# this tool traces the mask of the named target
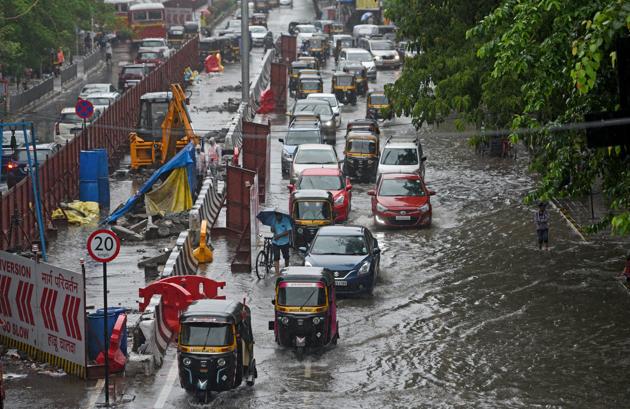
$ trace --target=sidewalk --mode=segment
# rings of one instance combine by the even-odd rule
[[[552,202],[573,228],[586,242],[595,239],[609,239],[612,234],[610,226],[604,229],[596,232],[590,232],[589,226],[602,222],[611,212],[607,202],[601,192],[597,191],[590,195],[578,198],[569,198],[553,199]]]

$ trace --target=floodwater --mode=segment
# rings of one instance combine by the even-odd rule
[[[208,405],[198,405],[178,386],[174,348],[170,347],[164,366],[156,376],[118,379],[119,388],[133,401],[120,406],[130,408],[325,408],[627,408],[630,335],[628,320],[630,300],[625,289],[612,277],[622,268],[623,245],[615,242],[584,242],[566,225],[557,211],[551,210],[551,251],[538,251],[532,221],[533,209],[522,204],[523,196],[534,186],[524,154],[515,161],[475,156],[464,138],[437,136],[432,128],[420,130],[427,160],[426,183],[438,193],[433,198],[433,225],[422,230],[383,230],[374,227],[369,212],[368,185],[354,184],[350,223],[369,226],[383,247],[380,279],[372,297],[338,300],[341,339],[336,347],[298,362],[293,352],[277,346],[266,323],[273,318],[273,278],[260,281],[250,274],[231,275],[228,264],[236,244],[218,236],[215,240],[215,263],[207,267],[206,276],[228,282],[224,293],[231,299],[246,299],[252,310],[259,377],[255,386],[218,394]],[[93,382],[30,376],[25,379],[6,382],[12,407],[90,407],[90,403],[103,400]],[[286,127],[286,118],[273,116],[271,204],[285,207],[288,199],[285,179],[280,178],[280,138]],[[311,1],[295,0],[295,8],[274,10],[270,16],[270,28],[277,34],[295,17],[312,18]],[[383,138],[411,136],[415,132],[406,118],[384,123]],[[365,116],[365,101],[361,98],[356,107],[344,106],[343,121]],[[394,80],[396,71],[379,72],[374,89]],[[33,388],[28,397],[17,391],[29,386]],[[342,151],[343,133],[339,131],[337,150]],[[136,283],[126,283],[128,293],[135,292]],[[225,78],[240,78],[237,72],[225,73]],[[112,266],[113,274],[124,270],[124,266]],[[61,251],[65,242],[53,245]]]

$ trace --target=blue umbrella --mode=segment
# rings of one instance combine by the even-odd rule
[[[361,17],[361,22],[365,22],[369,20],[372,16],[373,18],[373,13],[371,12],[365,12]]]
[[[257,218],[263,225],[268,226],[272,226],[275,222],[275,217],[276,213],[280,214],[284,218],[288,219],[293,226],[293,221],[291,217],[284,213],[278,211],[274,208],[265,208],[258,213]]]

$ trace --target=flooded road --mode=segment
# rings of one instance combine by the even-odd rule
[[[522,204],[523,196],[534,186],[525,155],[514,161],[475,156],[465,138],[437,136],[435,130],[426,127],[420,132],[427,161],[426,184],[438,193],[433,198],[433,226],[419,230],[385,230],[376,228],[371,219],[367,184],[353,184],[353,203],[349,223],[369,226],[383,247],[380,279],[372,297],[338,300],[341,339],[336,347],[298,362],[293,352],[277,346],[266,322],[273,319],[273,277],[260,281],[250,274],[231,275],[228,264],[236,244],[218,236],[215,240],[215,261],[204,273],[211,278],[228,282],[224,293],[231,299],[246,299],[252,310],[258,372],[256,385],[218,394],[209,405],[197,405],[178,385],[174,347],[170,347],[163,367],[155,377],[118,378],[117,383],[133,401],[120,406],[129,408],[417,408],[626,408],[630,397],[627,386],[630,357],[629,295],[613,277],[622,267],[623,245],[612,241],[597,243],[582,242],[556,211],[551,212],[551,251],[537,251],[533,221],[533,209]],[[23,380],[8,381],[9,395],[18,408],[90,407],[99,389],[79,380],[38,377],[42,387],[30,376]],[[279,141],[287,127],[285,117],[273,116],[271,195],[268,205],[288,206],[287,181],[281,178]],[[269,28],[278,34],[293,18],[314,18],[310,0],[295,0],[295,9],[275,9],[270,16]],[[143,274],[129,265],[112,266],[123,303],[134,298]],[[383,138],[416,135],[408,120],[400,118],[382,125]],[[343,107],[343,121],[365,117],[365,99],[361,97],[356,107]],[[380,71],[374,90],[396,79],[396,71]],[[224,72],[225,81],[241,79],[236,69]],[[31,386],[32,396],[23,396],[15,390]],[[337,152],[342,152],[343,132],[337,133]],[[331,61],[323,81],[329,89]],[[59,242],[50,251],[69,244]],[[259,48],[252,55],[263,56]]]

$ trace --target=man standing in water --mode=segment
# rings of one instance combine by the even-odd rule
[[[534,220],[536,227],[538,242],[539,249],[543,250],[542,249],[543,243],[545,244],[545,249],[549,250],[548,240],[549,222],[549,215],[546,209],[546,204],[541,201],[538,206],[540,207],[534,216]]]
[[[274,234],[272,242],[273,257],[274,259],[275,274],[279,276],[280,268],[279,270],[281,252],[285,262],[285,267],[289,267],[289,257],[290,235],[292,228],[290,219],[283,215],[276,210],[275,215],[274,222],[271,226],[271,230]]]

